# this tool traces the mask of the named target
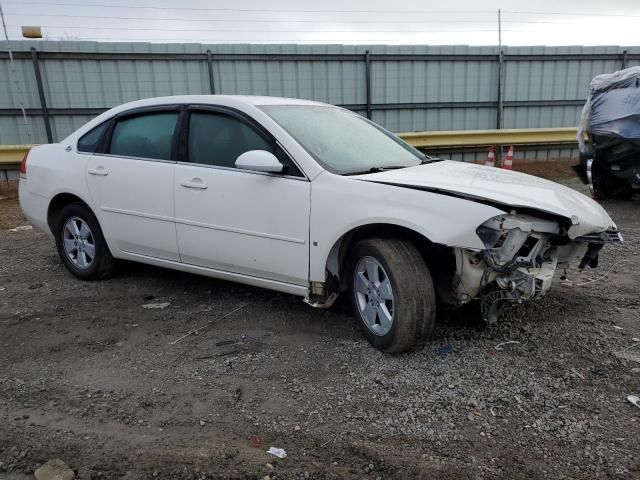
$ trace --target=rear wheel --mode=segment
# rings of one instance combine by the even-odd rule
[[[57,216],[54,227],[54,232],[58,253],[65,267],[73,274],[79,278],[86,280],[94,280],[103,278],[112,273],[114,266],[114,260],[108,248],[97,220],[88,207],[81,203],[74,203],[64,206]]]
[[[587,165],[587,169],[591,192],[594,198],[599,200],[614,199],[621,199],[625,200],[630,199],[633,195],[633,190],[630,184],[626,181],[613,175],[605,166],[595,162],[595,160],[591,160]]]
[[[369,239],[358,242],[352,253],[349,271],[351,280],[350,293],[353,309],[365,336],[376,348],[391,353],[404,352],[412,349],[433,331],[435,316],[435,293],[430,273],[424,260],[414,245],[407,241],[396,239]]]

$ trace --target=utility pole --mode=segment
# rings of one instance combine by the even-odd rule
[[[498,9],[498,73],[497,96],[497,102],[496,123],[497,129],[503,129],[503,95],[504,61],[504,57],[502,49],[502,40],[501,17],[501,9]],[[499,152],[500,162],[503,158],[503,145],[499,145]]]
[[[7,43],[7,47],[9,52],[9,56],[11,61],[13,60],[11,51],[9,43],[9,39],[6,24],[2,7],[2,5],[0,2],[0,16],[2,23],[5,38]]]
[[[28,143],[32,143],[32,135],[31,126],[28,121],[24,105],[24,100],[23,93],[18,80],[13,56],[4,14],[1,2],[0,5],[0,15],[9,58],[11,74],[12,74],[13,80],[16,86],[16,90],[21,103],[20,108],[28,139]]]
[[[501,24],[501,9],[498,9],[498,44],[500,50],[502,46]]]

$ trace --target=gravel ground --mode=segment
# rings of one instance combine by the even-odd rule
[[[439,320],[434,338],[417,352],[395,356],[378,353],[363,339],[344,301],[329,311],[310,309],[296,297],[136,264],[124,264],[116,277],[97,283],[79,282],[63,269],[48,235],[35,231],[7,232],[22,223],[14,195],[3,191],[0,208],[0,478],[30,478],[35,468],[50,458],[61,458],[82,478],[241,479],[347,478],[396,479],[640,478],[640,410],[625,401],[628,394],[640,395],[640,275],[638,202],[609,202],[605,205],[626,235],[626,244],[603,250],[599,271],[567,272],[575,287],[559,285],[545,299],[511,310],[498,324],[482,329],[476,320],[462,316]],[[271,446],[284,448],[289,455],[282,460],[265,452]],[[143,304],[169,302],[165,309],[144,309]],[[582,190],[574,179],[564,182]]]

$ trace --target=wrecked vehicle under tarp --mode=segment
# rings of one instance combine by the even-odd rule
[[[640,189],[640,67],[632,67],[609,74],[597,75],[590,83],[588,99],[582,111],[578,133],[580,156],[580,163],[574,168],[583,182],[589,184],[594,197],[602,199],[609,198],[629,198]]]

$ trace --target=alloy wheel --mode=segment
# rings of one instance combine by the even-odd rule
[[[392,327],[394,316],[394,296],[390,280],[382,264],[372,256],[365,256],[358,261],[354,273],[354,294],[361,319],[370,331],[376,335],[382,336],[388,334]]]
[[[95,259],[95,250],[96,250],[94,238],[90,228],[86,221],[75,216],[70,218],[65,222],[62,234],[64,250],[67,256],[75,267],[83,270],[89,268]]]

